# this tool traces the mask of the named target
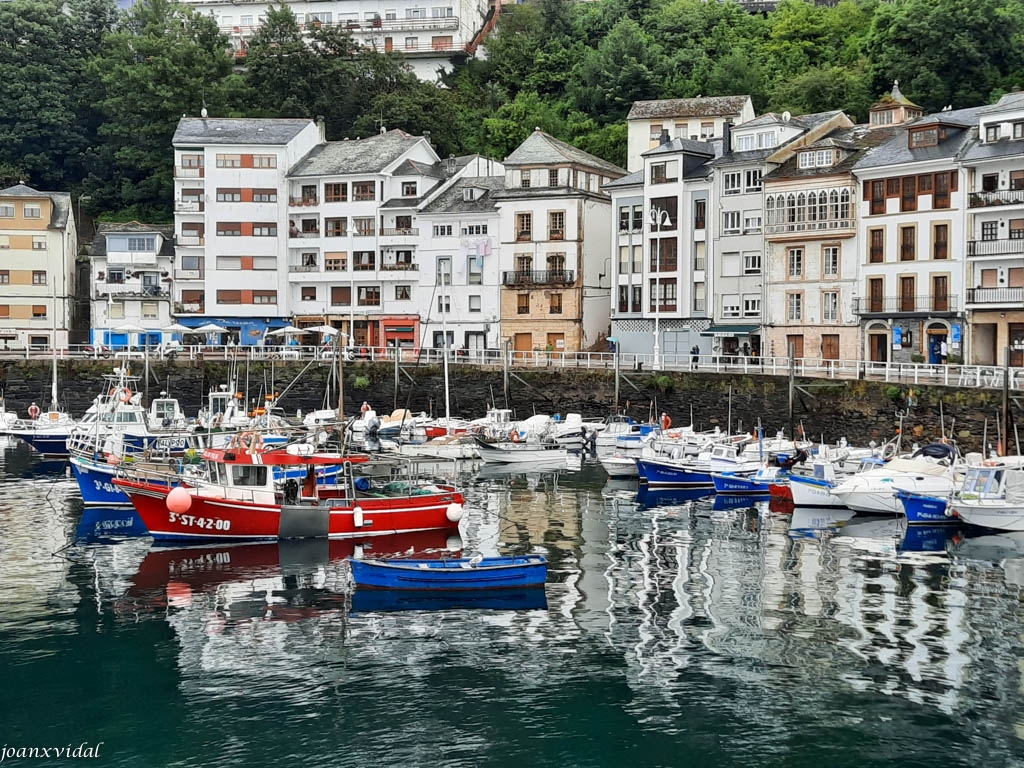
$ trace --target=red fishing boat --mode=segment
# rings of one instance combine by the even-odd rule
[[[113,480],[130,499],[152,536],[158,540],[271,540],[295,538],[359,538],[417,531],[456,529],[463,513],[464,496],[451,486],[415,481],[409,471],[404,479],[382,482],[356,472],[368,466],[369,456],[309,452],[306,446],[293,446],[287,449],[259,450],[206,449],[198,472],[177,487],[161,484],[161,478],[130,476]],[[275,480],[274,467],[307,472],[304,479]],[[318,474],[335,467],[335,485],[317,483]]]

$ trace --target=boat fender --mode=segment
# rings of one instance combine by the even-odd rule
[[[454,502],[449,504],[446,511],[446,517],[450,522],[457,523],[462,519],[464,511],[462,505]]]
[[[520,438],[518,430],[514,429],[510,432],[510,439],[516,443],[520,442]]]
[[[461,536],[457,533],[447,537],[446,542],[446,548],[450,551],[456,551],[461,550],[463,543]]]
[[[179,486],[172,489],[168,495],[165,502],[169,511],[181,514],[186,512],[190,509],[192,502],[192,497],[188,490],[183,487]]]
[[[353,524],[355,528],[362,528],[364,524],[364,519],[363,510],[360,506],[356,506],[353,510]]]

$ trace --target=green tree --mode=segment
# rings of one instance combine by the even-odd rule
[[[430,141],[441,157],[462,153],[461,135],[454,95],[449,91],[431,83],[417,82],[403,89],[381,94],[370,102],[367,110],[355,123],[351,131],[358,135],[367,136],[376,133],[382,125],[388,129],[401,129],[415,135],[420,135],[425,131],[430,131]]]
[[[288,6],[268,7],[265,21],[247,45],[245,79],[250,91],[250,103],[269,116],[292,117],[314,117],[322,79],[317,55],[304,39],[302,31],[292,10]]]
[[[795,114],[800,114],[840,109],[860,120],[866,121],[868,109],[873,101],[866,73],[859,70],[827,66],[819,68],[810,68],[787,80],[779,82],[771,91],[771,108],[776,111],[788,110]]]
[[[536,92],[521,91],[512,102],[501,107],[495,116],[484,120],[484,131],[483,148],[486,153],[501,159],[507,157],[535,128],[539,127],[554,136],[561,138],[567,134],[566,123],[557,106],[545,101]]]

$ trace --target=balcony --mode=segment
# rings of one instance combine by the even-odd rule
[[[174,302],[174,314],[178,315],[189,314],[203,314],[205,311],[205,302]]]
[[[523,242],[532,240],[532,230],[522,230],[517,233],[516,240],[518,242]]]
[[[319,204],[318,196],[315,195],[311,196],[289,197],[289,205],[294,207],[315,206]]]
[[[320,229],[312,230],[300,230],[296,229],[294,230],[289,230],[289,238],[305,239],[318,238],[320,237]]]
[[[1010,288],[972,288],[967,290],[967,304],[1010,304],[1019,307],[1024,303],[1024,287],[1012,287]]]
[[[974,208],[1024,204],[1024,189],[1016,189],[1014,190],[1005,190],[974,192],[970,193],[969,200],[969,207]]]
[[[111,296],[163,299],[169,298],[169,291],[158,286],[150,286],[137,283],[101,283],[96,283],[95,298],[103,298]]]
[[[851,230],[855,227],[854,219],[831,219],[822,221],[810,221],[769,224],[764,229],[766,235],[778,235],[799,232],[805,232]]]
[[[182,234],[177,236],[175,242],[177,246],[187,247],[204,246],[205,242],[204,236],[200,235],[188,235]]]
[[[174,271],[174,278],[178,280],[201,280],[205,278],[205,271],[202,269],[186,269],[176,268]]]
[[[393,263],[383,263],[378,267],[382,271],[399,271],[406,272],[418,270],[418,265],[413,262],[395,262]]]
[[[553,229],[549,231],[549,240],[554,241],[560,241],[564,240],[564,229]]]
[[[174,172],[175,178],[188,178],[193,179],[200,178],[204,178],[205,170],[203,167],[175,167]]]
[[[969,257],[980,256],[991,256],[1017,254],[1024,254],[1024,238],[1013,238],[1007,239],[980,240],[968,241],[968,250],[967,252]]]
[[[381,236],[390,237],[415,236],[419,235],[419,228],[382,228],[380,231]]]
[[[883,315],[917,315],[928,316],[944,314],[955,314],[958,310],[957,297],[950,295],[922,295],[918,296],[859,297],[854,299],[854,312],[860,316]]]
[[[205,210],[204,202],[200,200],[190,199],[186,199],[182,200],[175,200],[174,207],[174,211],[177,213],[197,213]]]
[[[575,281],[575,272],[571,270],[546,270],[542,271],[503,271],[502,284],[508,286],[549,285],[572,285]]]
[[[321,271],[320,262],[315,259],[312,260],[305,259],[301,260],[294,260],[289,262],[288,270],[292,273],[313,273]]]
[[[108,251],[107,256],[107,263],[110,265],[140,265],[155,266],[157,262],[157,254],[154,252],[124,252]]]

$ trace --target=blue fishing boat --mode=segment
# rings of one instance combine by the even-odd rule
[[[352,599],[352,609],[353,613],[409,611],[429,611],[463,609],[508,610],[547,610],[546,590],[533,588],[506,588],[504,589],[456,590],[433,591],[427,590],[383,589],[355,590]]]
[[[715,485],[709,469],[699,470],[671,459],[642,458],[637,460],[637,466],[641,483],[651,486],[666,486],[713,489]]]
[[[713,473],[712,477],[716,493],[736,495],[771,495],[771,485],[780,482],[779,467],[763,467],[753,474],[735,472]],[[785,477],[784,473],[781,477]]]
[[[543,587],[547,573],[547,562],[545,557],[537,555],[510,557],[441,559],[437,560],[411,559],[368,560],[350,559],[352,575],[357,588],[420,590],[471,590],[532,587]]]
[[[940,498],[901,489],[896,489],[896,497],[903,510],[909,524],[955,524],[959,522],[955,516],[947,515],[948,502],[947,498]]]

